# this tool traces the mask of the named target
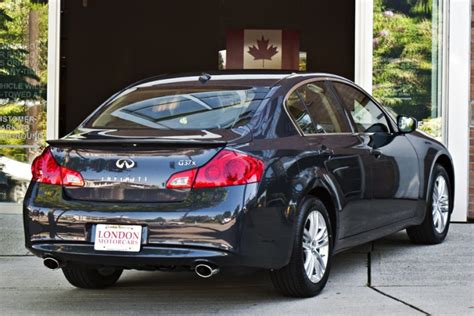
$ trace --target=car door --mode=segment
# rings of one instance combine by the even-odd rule
[[[419,175],[418,160],[415,150],[405,135],[397,132],[396,127],[376,102],[368,95],[354,86],[344,82],[333,81],[332,85],[340,100],[343,104],[357,133],[366,141],[366,145],[370,148],[370,157],[367,162],[370,169],[370,190],[371,200],[369,204],[371,215],[370,222],[367,226],[368,229],[374,229],[406,219],[413,217],[415,213],[419,194]]]
[[[370,200],[369,183],[370,179],[369,170],[370,150],[363,136],[353,133],[350,123],[343,108],[338,103],[333,93],[323,80],[319,80],[303,84],[296,88],[289,96],[286,102],[287,110],[306,140],[307,148],[303,159],[299,159],[299,166],[301,170],[310,170],[314,168],[321,168],[325,171],[337,190],[342,196],[343,207],[339,217],[339,237],[351,236],[367,229],[367,224],[370,217],[368,206]]]

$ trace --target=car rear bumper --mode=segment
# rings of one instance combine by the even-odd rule
[[[71,243],[63,242],[61,243],[33,243],[29,249],[36,255],[40,257],[52,257],[62,262],[66,263],[70,261],[94,265],[104,265],[117,266],[134,269],[154,269],[162,267],[178,266],[181,267],[193,267],[198,263],[206,262],[221,266],[245,265],[239,256],[222,250],[214,249],[207,249],[184,247],[142,246],[140,252],[134,253],[120,253],[108,251],[95,251],[93,244]]]
[[[257,185],[238,186],[226,188],[216,192],[207,192],[213,194],[211,201],[203,201],[207,193],[201,190],[199,201],[161,204],[136,204],[90,203],[72,201],[64,198],[60,187],[33,183],[30,187],[24,202],[24,218],[26,247],[36,255],[43,258],[50,256],[63,261],[75,261],[92,264],[107,265],[116,265],[132,268],[145,268],[165,266],[193,266],[199,261],[207,261],[220,266],[245,266],[277,269],[287,264],[292,248],[292,221],[286,217],[288,213],[284,207],[256,207]],[[107,252],[94,250],[94,225],[103,224],[141,225],[144,233],[140,252]]]

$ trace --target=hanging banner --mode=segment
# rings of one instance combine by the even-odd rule
[[[243,56],[244,54],[243,65],[243,69],[282,69],[282,30],[244,30],[244,39]]]
[[[226,69],[269,69],[298,70],[299,52],[299,35],[296,31],[280,30],[265,30],[248,29],[244,30],[233,30],[227,32],[226,63]]]

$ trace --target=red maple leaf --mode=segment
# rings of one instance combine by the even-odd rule
[[[249,48],[248,53],[254,57],[254,60],[262,60],[262,67],[264,67],[264,61],[267,60],[271,60],[274,55],[278,53],[278,51],[277,47],[273,46],[273,44],[269,46],[269,40],[264,38],[262,34],[262,36],[260,40],[257,39],[257,48],[255,45],[249,46]]]

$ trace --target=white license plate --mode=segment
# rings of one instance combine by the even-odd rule
[[[136,252],[140,251],[142,231],[142,227],[134,225],[119,225],[97,224],[96,227],[95,236],[94,249],[100,251],[115,251]]]

